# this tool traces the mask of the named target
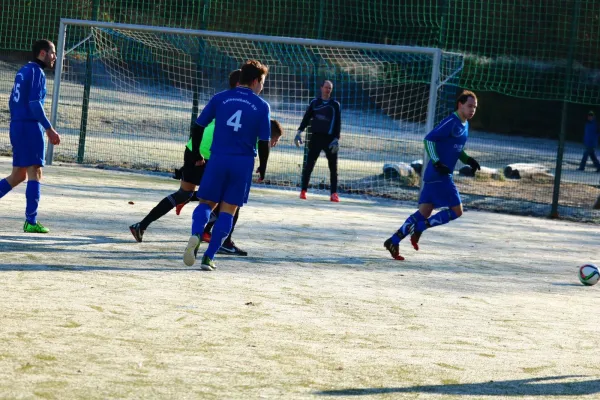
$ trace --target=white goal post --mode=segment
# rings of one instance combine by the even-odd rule
[[[213,94],[226,88],[228,72],[254,57],[270,68],[263,96],[271,104],[273,117],[281,122],[286,133],[270,162],[273,185],[297,187],[303,154],[291,145],[291,140],[311,99],[319,95],[318,83],[327,78],[334,82],[333,97],[342,104],[342,135],[339,165],[340,183],[347,191],[368,189],[363,183],[378,174],[384,163],[423,157],[422,137],[449,110],[437,100],[443,97],[443,86],[457,77],[463,66],[463,56],[434,48],[307,39],[67,19],[61,19],[57,45],[57,55],[50,121],[65,137],[59,148],[48,145],[47,160],[50,165],[57,154],[63,159],[87,163],[112,163],[125,166],[166,170],[181,163],[181,152],[189,131],[190,120]],[[328,175],[326,164],[320,160],[313,174],[315,187],[326,188]]]

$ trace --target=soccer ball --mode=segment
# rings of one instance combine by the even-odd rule
[[[593,264],[585,264],[581,266],[580,265],[578,273],[579,279],[583,285],[590,286],[597,284],[600,279],[600,272],[597,266]]]

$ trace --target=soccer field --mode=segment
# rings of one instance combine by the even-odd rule
[[[45,168],[39,219],[52,230],[48,235],[23,234],[25,184],[0,200],[0,338],[0,399],[264,399],[504,399],[600,399],[600,368],[597,306],[600,287],[584,287],[577,280],[577,264],[600,261],[600,233],[595,225],[472,211],[448,225],[425,232],[419,253],[402,243],[403,262],[392,260],[381,244],[415,208],[415,204],[342,197],[342,203],[331,203],[325,195],[311,195],[307,201],[299,201],[297,192],[254,188],[233,237],[251,256],[243,258],[218,255],[214,273],[183,266],[182,257],[189,233],[193,206],[186,206],[179,217],[172,212],[149,227],[142,244],[134,241],[127,226],[141,219],[157,202],[177,188],[177,182],[166,177],[58,164]],[[10,174],[10,158],[0,157],[0,177]]]

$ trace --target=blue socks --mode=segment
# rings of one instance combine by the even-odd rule
[[[25,213],[26,219],[30,224],[35,225],[37,221],[38,208],[41,195],[41,186],[39,181],[28,180],[26,188],[26,209]]]
[[[0,181],[0,199],[10,191],[12,190],[12,187],[5,178]]]
[[[41,195],[41,185],[39,181],[31,180],[27,181],[25,196],[26,194],[26,206],[25,215],[27,222],[33,225],[37,224],[37,218],[39,203]],[[6,179],[2,179],[0,182],[0,198],[1,198],[13,189]]]
[[[392,236],[391,239],[393,244],[398,245],[402,239],[410,234],[415,226],[420,222],[425,222],[425,218],[418,210],[407,218],[403,225],[398,229],[397,233]]]
[[[214,259],[216,253],[219,249],[225,240],[228,236],[232,228],[233,224],[233,220],[234,216],[225,212],[220,212],[214,226],[212,230],[212,235],[211,240],[207,249],[203,256],[208,256],[211,260]]]
[[[391,238],[393,244],[398,245],[403,238],[411,234],[413,231],[422,232],[429,228],[440,225],[446,224],[451,221],[458,218],[455,212],[450,209],[444,209],[427,219],[418,211],[417,211],[407,218],[405,222]]]
[[[192,216],[192,222],[191,235],[201,235],[205,227],[209,220],[211,212],[211,208],[208,204],[200,203],[194,210]]]
[[[456,214],[453,210],[449,209],[445,209],[440,211],[434,215],[428,218],[427,220],[418,222],[415,227],[416,231],[422,232],[428,228],[446,224],[452,220],[458,218]]]

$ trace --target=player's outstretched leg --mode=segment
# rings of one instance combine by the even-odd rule
[[[159,219],[179,204],[188,202],[193,193],[192,191],[186,191],[180,188],[178,191],[171,194],[161,200],[146,216],[143,220],[129,227],[130,231],[137,242],[142,242],[144,233],[150,224]]]
[[[413,233],[415,225],[420,221],[424,221],[425,217],[418,211],[417,211],[407,218],[403,224],[384,244],[384,245],[390,252],[393,258],[398,259],[395,255],[399,255],[398,250],[400,242],[407,236]]]
[[[422,234],[425,230],[433,227],[443,225],[459,217],[455,211],[451,209],[446,209],[440,211],[434,215],[415,224],[413,232],[411,236],[411,243],[414,249],[418,251],[419,249],[419,241]]]
[[[196,260],[198,249],[200,245],[201,241],[199,235],[191,235],[188,241],[188,243],[185,249],[183,259],[185,266],[193,266]]]

